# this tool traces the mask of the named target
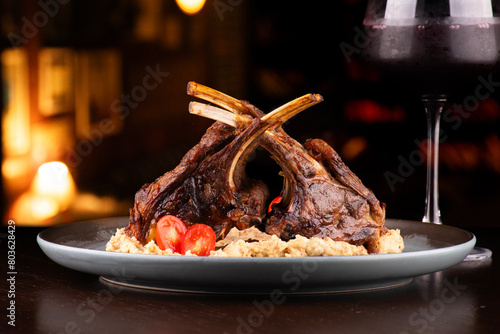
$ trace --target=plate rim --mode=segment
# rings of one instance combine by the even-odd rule
[[[300,289],[300,293],[337,293],[341,291],[354,291],[358,286],[360,291],[365,291],[368,284],[370,290],[378,286],[398,286],[402,279],[411,278],[445,269],[461,262],[475,245],[476,241],[475,235],[468,231],[448,225],[433,225],[432,229],[451,229],[459,233],[453,237],[461,242],[454,244],[452,239],[442,241],[453,244],[441,247],[400,253],[347,256],[279,257],[204,257],[173,255],[161,256],[150,254],[121,253],[62,244],[66,239],[57,235],[64,229],[71,229],[72,235],[78,235],[78,228],[90,223],[97,224],[96,232],[79,231],[97,238],[90,243],[102,245],[106,240],[99,238],[98,232],[105,231],[110,236],[114,233],[114,229],[124,227],[126,217],[111,217],[71,223],[48,228],[37,234],[37,241],[41,249],[51,260],[64,267],[75,270],[130,283],[146,289],[152,289],[161,284],[162,289],[184,292],[188,290],[194,292],[199,291],[201,283],[211,293],[243,293],[248,287],[249,281],[247,276],[252,275],[253,283],[257,282],[264,293],[271,287],[284,284],[284,273],[298,264],[302,268],[317,268],[311,273],[311,277]],[[421,234],[413,232],[426,223],[400,219],[385,219],[390,225],[399,224],[417,224],[413,230],[403,235],[429,237],[430,232]],[[231,265],[235,269],[226,276],[222,276]],[[59,243],[51,240],[51,233],[54,238],[63,238]],[[370,272],[364,271],[375,267],[382,270]],[[197,275],[205,275],[203,283]],[[442,242],[438,239],[427,238],[433,241]],[[413,266],[404,267],[409,261]],[[244,281],[232,281],[240,278]]]
[[[462,243],[426,250],[410,251],[399,253],[382,254],[354,255],[321,256],[307,257],[210,257],[212,256],[204,257],[173,255],[160,256],[166,259],[182,259],[188,261],[196,261],[202,259],[212,261],[208,259],[223,260],[224,261],[231,260],[240,260],[237,262],[248,260],[252,260],[263,261],[273,259],[277,259],[282,261],[285,259],[289,260],[309,258],[322,259],[358,259],[388,257],[407,257],[416,256],[425,253],[430,253],[434,254],[441,251],[448,251],[455,248],[462,248],[465,244],[473,242],[476,243],[477,239],[473,233],[450,225],[430,225],[439,228],[449,228],[462,233],[468,234],[469,239]],[[142,259],[152,257],[156,259],[155,254],[147,254],[111,252],[105,250],[93,249],[62,244],[48,240],[44,236],[58,229],[63,229],[78,225],[84,225],[90,223],[105,223],[106,221],[123,219],[127,216],[122,217],[115,217],[94,219],[63,224],[47,228],[37,234],[37,240],[38,244],[55,245],[59,248],[69,250],[77,250],[81,252],[92,254],[104,254],[111,257],[122,257],[124,253],[129,257],[135,257]],[[424,226],[428,223],[410,220],[388,218],[385,220],[394,223],[400,222],[414,224]]]

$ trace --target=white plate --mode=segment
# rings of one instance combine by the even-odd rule
[[[105,245],[118,228],[128,226],[128,217],[120,217],[74,223],[52,227],[41,232],[36,239],[47,256],[62,266],[83,272],[102,276],[105,281],[136,287],[176,291],[223,293],[325,293],[367,290],[399,286],[406,284],[414,277],[448,268],[462,261],[475,245],[476,239],[474,235],[466,231],[449,226],[409,221],[386,219],[387,228],[399,228],[405,242],[405,252],[398,254],[296,258],[235,258],[168,256],[105,252]]]

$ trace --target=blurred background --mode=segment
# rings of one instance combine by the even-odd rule
[[[2,100],[1,203],[3,223],[12,218],[19,225],[51,225],[73,221],[129,214],[135,191],[175,167],[185,153],[196,144],[212,121],[188,114],[188,103],[193,99],[185,94],[188,81],[199,82],[238,98],[247,100],[266,112],[306,93],[321,93],[326,101],[298,115],[284,126],[285,130],[300,143],[311,137],[322,138],[337,150],[347,164],[387,207],[388,218],[420,220],[424,214],[426,117],[418,98],[405,89],[405,84],[387,81],[380,69],[362,63],[359,56],[363,47],[362,22],[365,5],[363,0],[312,1],[304,2],[251,0],[22,0],[0,0]],[[440,162],[441,212],[445,224],[461,227],[480,227],[500,225],[500,93],[495,92],[466,113],[455,106],[464,103],[464,97],[448,103],[443,124]],[[260,149],[248,166],[249,174],[267,181],[276,197],[283,185],[278,166]]]

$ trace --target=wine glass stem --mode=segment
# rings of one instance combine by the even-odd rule
[[[422,99],[427,116],[427,127],[428,131],[427,150],[427,177],[426,190],[425,213],[423,218],[423,222],[438,224],[442,224],[440,215],[439,204],[438,179],[439,157],[439,147],[440,121],[441,115],[446,99],[444,96],[425,96]]]

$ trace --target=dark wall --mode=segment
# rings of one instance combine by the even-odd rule
[[[405,163],[417,154],[421,155],[426,129],[425,114],[418,98],[405,89],[405,83],[389,81],[378,68],[363,63],[359,57],[359,32],[364,14],[365,2],[356,0],[295,2],[287,1],[256,1],[224,2],[226,7],[217,7],[215,1],[207,1],[204,9],[194,17],[187,17],[177,9],[174,1],[163,2],[161,35],[168,32],[167,20],[176,20],[176,26],[183,42],[175,47],[161,40],[138,41],[133,34],[139,11],[134,1],[72,1],[45,29],[40,41],[41,45],[71,47],[77,49],[114,48],[120,50],[123,60],[123,91],[126,95],[142,82],[147,66],[169,73],[163,82],[131,110],[120,133],[106,138],[74,169],[79,189],[131,200],[136,190],[174,167],[186,151],[196,143],[211,122],[188,114],[187,107],[192,99],[185,94],[186,82],[195,80],[250,102],[267,112],[301,95],[308,93],[321,93],[326,101],[295,117],[284,126],[287,132],[301,142],[310,137],[322,138],[338,150],[348,165],[381,200],[387,203],[387,215],[391,217],[420,220],[423,214],[425,185],[425,169],[422,163]],[[443,220],[448,224],[461,226],[498,224],[500,198],[496,191],[500,183],[499,99],[496,93],[494,98],[485,102],[456,128],[456,122],[442,122],[446,138],[442,143],[441,177],[441,197]],[[250,173],[260,177],[270,184],[274,191],[279,191],[281,184],[277,166],[263,151],[259,151],[249,166]],[[3,0],[3,6],[19,24],[21,16],[15,3]],[[387,177],[392,174],[403,175],[403,180],[393,183]],[[459,100],[450,102],[446,108],[450,110]],[[346,46],[355,51],[346,55]]]

